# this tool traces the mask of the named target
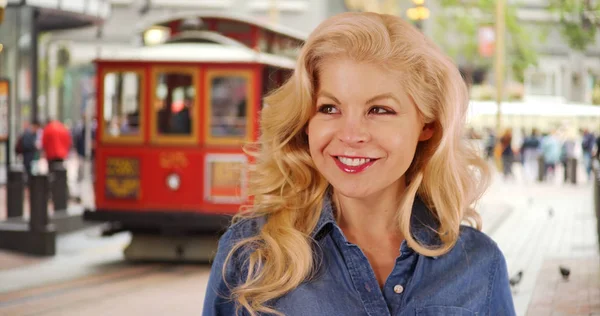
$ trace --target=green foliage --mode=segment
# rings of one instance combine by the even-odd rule
[[[488,69],[492,67],[493,59],[480,56],[478,49],[478,29],[483,26],[494,26],[495,20],[496,0],[440,0],[440,3],[446,14],[441,14],[437,17],[434,32],[434,38],[443,49],[452,57],[464,66],[469,67],[482,67]],[[520,23],[517,17],[517,5],[507,1],[505,18],[506,32],[506,53],[507,63],[515,80],[522,83],[524,79],[524,72],[527,67],[536,65],[538,56],[533,45],[535,39],[544,40],[545,32],[535,31]],[[451,12],[455,14],[447,14]]]
[[[534,40],[533,32],[527,32],[527,29],[523,30],[523,25],[517,20],[517,8],[514,6],[507,7],[506,20],[506,24],[507,34],[510,39],[507,39],[507,53],[508,64],[510,65],[514,79],[520,83],[524,83],[524,72],[529,66],[536,65],[538,56],[532,44]]]
[[[600,3],[591,1],[575,0],[550,0],[550,11],[560,16],[560,28],[561,34],[572,48],[579,51],[584,51],[588,45],[594,44],[597,31],[598,25],[593,16],[600,10]]]

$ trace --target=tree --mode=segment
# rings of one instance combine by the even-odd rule
[[[439,0],[444,12],[438,15],[434,37],[439,44],[465,69],[465,76],[469,79],[473,70],[479,68],[490,69],[494,59],[481,56],[478,47],[478,33],[480,28],[486,26],[494,26],[494,20],[496,4],[494,0]],[[519,23],[517,16],[517,5],[510,3],[506,4],[506,47],[507,65],[510,65],[512,75],[515,80],[522,83],[524,79],[524,71],[529,67],[537,64],[537,54],[533,46],[533,40],[537,32]],[[543,33],[538,35],[543,39]]]
[[[550,0],[550,7],[551,11],[559,16],[560,20],[560,28],[562,36],[565,38],[571,48],[580,51],[584,51],[588,45],[594,44],[598,27],[600,27],[600,20],[595,13],[600,11],[600,2],[589,0]]]

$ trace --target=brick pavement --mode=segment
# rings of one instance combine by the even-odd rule
[[[535,289],[527,313],[528,316],[559,315],[600,315],[600,258],[596,257],[590,258],[580,258],[570,259],[566,258],[545,260],[538,275]],[[563,278],[558,272],[560,266],[570,268],[571,273],[567,279]]]
[[[598,291],[598,277],[600,270],[598,262],[598,246],[596,232],[596,221],[593,208],[593,185],[582,180],[578,185],[567,185],[560,183],[526,184],[519,180],[504,182],[501,177],[497,177],[492,186],[481,202],[480,207],[484,221],[484,229],[498,244],[506,258],[510,276],[515,275],[519,271],[523,271],[523,278],[520,284],[514,288],[513,297],[518,315],[538,316],[545,315],[592,315],[596,310]],[[511,210],[493,232],[486,231],[486,213],[507,209]],[[570,282],[560,283],[561,278],[558,267],[561,263],[570,267],[573,274]],[[584,284],[576,280],[588,280]]]

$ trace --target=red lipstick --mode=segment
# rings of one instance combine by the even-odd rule
[[[347,173],[357,173],[361,172],[365,170],[374,164],[377,159],[370,159],[371,160],[369,161],[364,163],[356,166],[352,166],[342,163],[338,157],[332,157],[334,160],[337,166],[343,171]],[[357,157],[346,157],[344,158],[355,159],[359,157]],[[365,159],[369,159],[369,158],[363,158]]]

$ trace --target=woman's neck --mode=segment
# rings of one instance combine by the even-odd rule
[[[357,235],[374,237],[396,235],[400,233],[398,222],[398,210],[402,196],[402,193],[397,190],[387,190],[390,192],[385,192],[361,199],[347,197],[334,192],[334,199],[338,212],[337,217],[339,226],[346,232],[351,232]]]

